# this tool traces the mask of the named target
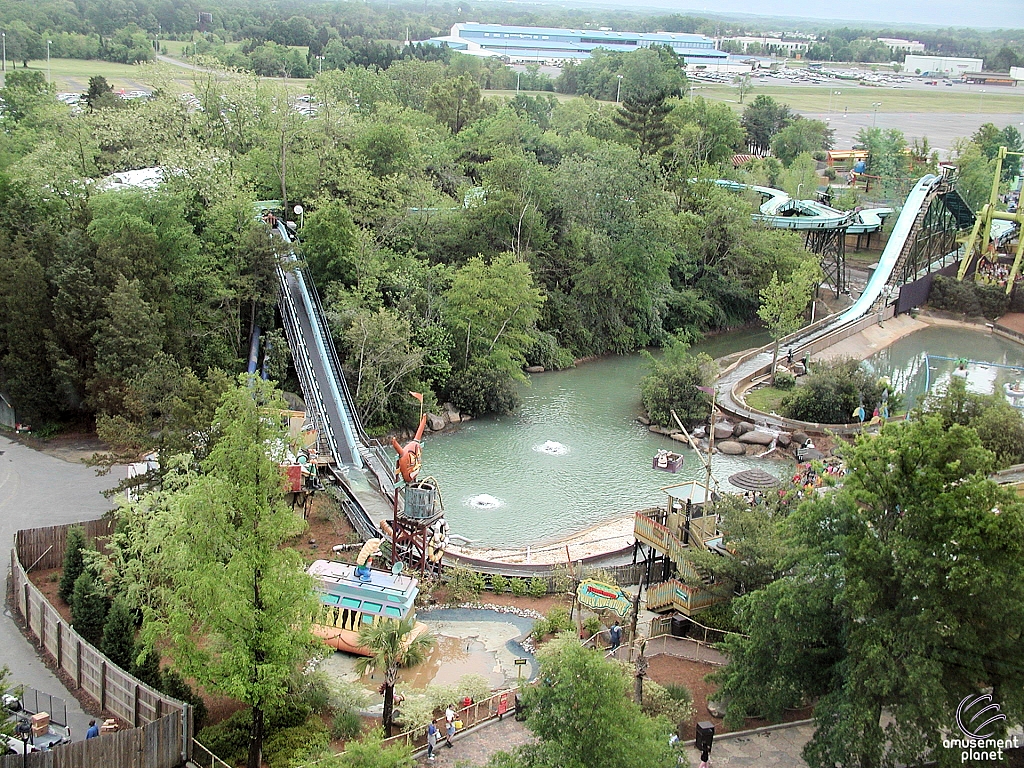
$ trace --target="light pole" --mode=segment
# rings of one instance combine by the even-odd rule
[[[878,108],[881,106],[881,102],[875,102],[872,104],[873,108],[873,128],[876,127],[877,118],[877,114]]]
[[[520,91],[520,86],[521,72],[517,72],[517,81],[516,92],[519,93]]]
[[[0,38],[2,38],[2,61],[2,69],[1,71],[6,72],[6,33],[0,33]]]
[[[985,89],[979,89],[979,113],[983,112],[983,100],[985,92]]]
[[[841,91],[833,91],[830,89],[828,109],[830,115],[832,111],[832,100],[833,94],[838,96],[841,95]]]
[[[50,48],[52,41],[48,39],[47,42],[47,81],[48,85],[51,81],[50,60]]]
[[[621,91],[621,83],[624,76],[620,74],[616,76],[618,80],[616,98],[616,104],[619,104]]]

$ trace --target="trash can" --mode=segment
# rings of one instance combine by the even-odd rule
[[[680,614],[672,616],[670,629],[672,637],[686,637],[689,632],[691,624],[691,620],[687,617]]]
[[[709,721],[697,722],[695,736],[695,746],[697,750],[703,752],[711,750],[715,733],[715,727],[713,723]]]

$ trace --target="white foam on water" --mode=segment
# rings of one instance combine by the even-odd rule
[[[568,454],[570,449],[563,444],[555,441],[548,440],[541,444],[533,446],[534,451],[556,456],[563,456]]]
[[[489,510],[498,508],[504,505],[504,501],[488,494],[477,494],[466,499],[465,504],[473,508],[483,510]]]

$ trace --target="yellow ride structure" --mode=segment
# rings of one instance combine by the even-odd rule
[[[995,173],[989,200],[978,213],[966,245],[964,255],[958,273],[958,280],[963,281],[975,257],[986,258],[990,250],[992,222],[997,220],[1015,222],[1020,228],[1024,223],[1024,213],[1019,209],[1014,213],[996,210],[1003,160],[1009,155],[1024,157],[1024,153],[1008,151],[1006,147],[1001,146],[997,155]],[[1006,283],[1006,293],[1010,293],[1017,275],[1020,273],[1021,262],[1024,255],[1024,236],[1019,235],[1015,258]]]

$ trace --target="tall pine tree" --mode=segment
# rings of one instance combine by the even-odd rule
[[[666,92],[638,90],[627,94],[617,112],[612,115],[613,120],[618,126],[635,135],[640,154],[653,154],[671,144],[673,139],[673,129],[665,120],[673,108],[668,102]]]

